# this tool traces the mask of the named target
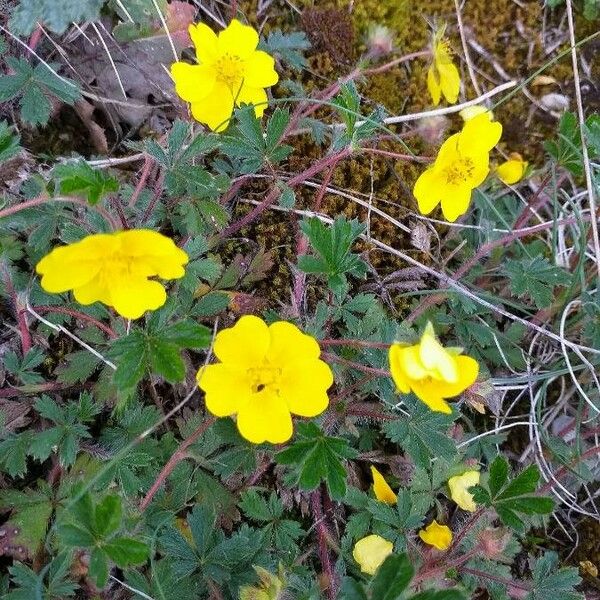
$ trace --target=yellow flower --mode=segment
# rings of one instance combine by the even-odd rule
[[[235,106],[245,104],[254,105],[257,117],[261,117],[267,105],[267,95],[265,89],[276,84],[279,78],[274,68],[274,59],[264,51],[256,50],[259,39],[258,33],[251,27],[243,24],[234,18],[228,26],[217,35],[206,24],[190,25],[189,33],[195,47],[198,64],[194,66],[184,62],[176,62],[171,67],[171,74],[174,80],[177,94],[184,100],[190,103],[193,117],[213,130],[220,131],[226,129]]]
[[[433,520],[426,528],[419,531],[419,536],[423,542],[434,547],[439,550],[446,550],[450,545],[452,541],[452,532],[448,526],[438,524],[436,520]]]
[[[440,102],[442,94],[450,104],[456,104],[460,88],[460,76],[457,67],[453,64],[448,43],[444,36],[445,27],[443,27],[434,34],[432,45],[433,60],[427,75],[427,85],[434,105],[437,106]]]
[[[377,500],[389,504],[396,504],[397,500],[397,496],[393,491],[380,472],[373,466],[371,466],[371,472],[373,480],[373,489]]]
[[[480,472],[476,470],[469,470],[461,475],[452,477],[448,480],[448,484],[452,500],[462,509],[473,513],[477,507],[475,502],[474,502],[472,494],[468,492],[468,489],[478,484],[480,479]]]
[[[293,432],[291,414],[307,417],[317,416],[327,408],[329,400],[326,390],[333,384],[333,377],[330,367],[319,359],[320,347],[314,338],[303,333],[293,324],[283,321],[276,322],[268,326],[261,318],[247,315],[240,318],[234,326],[220,331],[215,338],[214,353],[220,362],[201,368],[197,375],[198,386],[205,392],[205,400],[208,410],[217,417],[237,415],[237,427],[243,437],[256,444],[266,441],[277,444],[289,440]]]
[[[481,114],[486,114],[491,122],[493,119],[493,113],[488,109],[484,106],[480,105],[476,105],[463,108],[459,113],[464,122],[465,122]]]
[[[487,113],[483,113],[468,120],[460,133],[450,136],[442,145],[434,163],[423,172],[416,182],[413,190],[420,212],[425,215],[431,213],[436,206],[441,203],[442,211],[448,221],[453,222],[460,216],[466,212],[470,203],[472,190],[479,186],[486,178],[489,172],[489,152],[498,142],[502,133],[501,123],[491,121]]]
[[[155,231],[139,229],[105,234],[90,235],[75,243],[55,248],[37,264],[36,270],[42,276],[41,285],[47,293],[60,293],[72,290],[76,301],[83,305],[99,302],[114,308],[116,312],[128,319],[138,319],[148,310],[156,310],[166,302],[166,293],[163,284],[149,278],[157,276],[166,280],[182,278],[185,272],[184,266],[188,261],[188,255],[169,238]]]
[[[353,551],[353,557],[360,567],[362,572],[373,575],[385,560],[393,551],[393,544],[385,539],[378,535],[373,534],[363,538],[356,542]]]
[[[411,346],[394,343],[389,350],[389,358],[392,377],[399,391],[405,395],[411,391],[433,411],[451,414],[451,408],[445,399],[457,396],[474,383],[477,378],[479,367],[477,361],[468,356],[463,356],[461,348],[444,348],[436,338],[432,324],[428,323],[419,343]]]
[[[511,153],[508,160],[503,163],[496,168],[496,173],[501,181],[508,185],[514,184],[520,181],[523,177],[528,166],[528,162],[523,160],[521,155],[518,153]]]

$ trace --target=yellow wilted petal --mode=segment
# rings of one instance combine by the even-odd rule
[[[373,480],[373,490],[377,500],[392,505],[397,503],[397,497],[380,472],[373,466],[370,467]]]
[[[483,105],[475,105],[464,108],[458,113],[465,122],[481,114],[487,114],[490,121],[494,120],[493,119],[493,113]]]
[[[470,470],[460,475],[451,477],[448,481],[448,485],[450,490],[450,494],[453,501],[462,509],[466,511],[473,512],[477,509],[477,506],[473,499],[472,494],[467,490],[470,488],[478,484],[480,479],[480,472],[476,470]]]
[[[419,531],[419,537],[426,543],[442,551],[447,549],[451,545],[452,539],[452,532],[448,526],[438,524],[436,520],[433,520],[426,528]]]
[[[362,572],[373,575],[389,555],[393,553],[393,544],[379,535],[372,534],[363,538],[356,542],[353,551],[353,557],[360,567]]]
[[[501,181],[508,185],[512,185],[519,182],[523,178],[528,166],[528,162],[523,160],[521,155],[517,153],[511,153],[511,154],[508,160],[501,164],[496,169],[496,173]]]

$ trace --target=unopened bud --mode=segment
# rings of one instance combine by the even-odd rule
[[[370,29],[367,38],[367,44],[370,56],[380,57],[388,54],[392,52],[394,45],[392,32],[387,27],[380,25],[373,25]]]

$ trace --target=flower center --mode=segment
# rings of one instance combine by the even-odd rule
[[[279,387],[282,370],[278,367],[274,367],[268,364],[263,364],[263,365],[249,369],[247,373],[250,380],[250,385],[253,393],[257,394],[263,392],[270,392],[276,395],[279,395]]]
[[[444,169],[444,174],[447,184],[454,185],[460,185],[468,182],[472,177],[474,166],[472,159],[465,157],[461,157],[459,156]]]
[[[241,84],[244,73],[244,61],[240,57],[226,53],[217,59],[214,65],[217,74],[217,78],[228,86],[233,91],[237,91]]]

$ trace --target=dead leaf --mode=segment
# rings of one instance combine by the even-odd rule
[[[487,407],[497,417],[500,413],[502,401],[502,394],[494,388],[490,379],[483,381],[479,381],[473,384],[470,388],[465,391],[464,396],[467,404],[482,414],[484,414]]]
[[[532,87],[550,85],[554,84],[558,84],[557,80],[553,77],[546,75],[539,75],[534,78],[531,84]]]
[[[23,427],[27,425],[31,420],[25,417],[31,409],[30,403],[23,401],[13,401],[4,399],[0,399],[1,426],[3,430],[11,432]]]
[[[416,248],[428,255],[430,255],[431,243],[431,233],[425,224],[421,222],[417,222],[412,229],[411,234],[411,244]]]
[[[188,32],[188,28],[193,22],[195,18],[197,10],[192,4],[183,1],[175,0],[168,5],[166,19],[167,26],[173,38],[183,47],[190,46],[192,42]]]
[[[94,106],[83,98],[75,103],[74,107],[75,111],[90,133],[90,139],[97,153],[104,155],[108,154],[108,144],[106,136],[103,129],[93,120]]]

